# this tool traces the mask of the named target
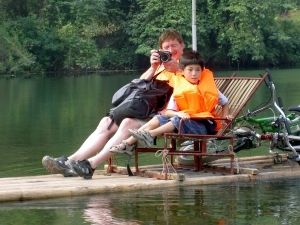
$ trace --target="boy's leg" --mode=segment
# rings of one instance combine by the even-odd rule
[[[160,121],[156,115],[155,117],[154,117],[148,122],[138,129],[141,130],[151,130],[156,128],[160,126]]]
[[[165,133],[169,133],[174,131],[175,129],[175,128],[174,124],[170,121],[165,124],[155,129],[151,130],[148,131],[152,137],[156,137]]]
[[[113,153],[120,153],[124,154],[125,153],[129,155],[132,155],[135,148],[135,145],[134,145],[137,141],[137,139],[132,136],[130,136],[130,137],[125,140],[124,140],[118,145],[113,146],[110,148],[110,152]],[[138,129],[141,130],[148,130],[153,129],[159,127],[160,123],[158,119],[155,117],[153,118],[145,124]]]
[[[175,127],[169,119],[168,117],[164,116],[157,116],[152,119],[152,123],[146,124],[149,126],[144,126],[139,129],[138,131],[134,130],[129,130],[130,134],[136,139],[142,142],[146,147],[151,148],[152,145],[155,137],[167,132],[172,132],[175,128]],[[150,129],[153,128],[155,129]]]
[[[151,120],[139,128],[139,130],[151,130],[156,128],[160,126],[160,122],[157,117],[153,117]],[[130,145],[131,145],[137,142],[137,139],[132,136],[129,137],[129,138],[124,141],[126,142]]]

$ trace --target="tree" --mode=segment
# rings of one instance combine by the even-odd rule
[[[4,72],[23,71],[35,72],[67,70],[82,70],[144,68],[149,66],[149,50],[158,48],[157,40],[162,31],[168,28],[175,28],[182,34],[187,48],[192,48],[192,0],[170,0],[166,1],[150,0],[85,0],[47,0],[43,1],[37,0],[8,0],[0,2],[0,31],[2,35],[0,46],[0,71]],[[287,66],[294,66],[299,62],[300,54],[299,8],[300,4],[298,0],[275,0],[271,1],[255,0],[251,1],[243,0],[197,0],[197,48],[202,54],[206,60],[206,65],[214,68],[222,66],[230,67]]]
[[[129,40],[133,42],[137,46],[136,53],[139,54],[149,55],[150,50],[154,48],[158,48],[157,40],[159,36],[165,29],[169,28],[173,28],[178,30],[182,34],[187,46],[187,47],[191,47],[191,6],[191,0],[180,0],[182,1],[174,0],[165,1],[153,0],[137,0],[135,5],[131,5],[130,12],[126,21],[124,27],[126,33],[130,38]]]
[[[269,1],[259,1],[261,0],[251,1],[225,0],[218,1],[208,1],[208,17],[214,22],[214,26],[216,29],[216,41],[218,44],[218,52],[222,54],[216,54],[215,58],[218,62],[225,56],[230,67],[232,62],[237,65],[264,62],[268,60],[272,63],[276,63],[275,58],[279,58],[270,49],[271,45],[275,50],[279,40],[286,39],[288,35],[284,29],[277,29],[279,28],[274,18],[282,13],[288,11],[296,6],[296,2],[289,4],[282,4],[286,1],[279,0]],[[270,57],[270,53],[276,57]]]

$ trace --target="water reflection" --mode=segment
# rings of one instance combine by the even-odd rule
[[[25,225],[29,224],[33,225],[48,224],[56,225],[67,224],[75,225],[80,224],[107,225],[109,224],[148,225],[156,224],[179,225],[196,225],[200,224],[211,225],[292,225],[299,224],[300,214],[299,216],[300,207],[298,198],[300,193],[300,179],[294,179],[278,180],[267,182],[245,183],[235,183],[231,185],[217,185],[170,188],[166,189],[141,191],[121,193],[109,193],[101,195],[54,199],[39,201],[34,201],[7,203],[1,203],[0,212],[0,225],[12,224]]]
[[[143,223],[141,221],[137,221],[131,220],[124,218],[120,218],[114,215],[115,214],[114,205],[116,204],[113,199],[107,198],[108,197],[98,196],[100,197],[94,196],[96,197],[91,197],[87,202],[86,207],[83,211],[83,217],[87,222],[91,222],[91,224],[112,225],[110,224],[131,225],[139,225]]]

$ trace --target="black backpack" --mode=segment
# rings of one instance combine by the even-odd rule
[[[124,118],[132,118],[145,119],[151,117],[155,115],[164,108],[173,92],[173,88],[169,85],[168,81],[157,80],[157,79],[152,80],[138,79],[134,79],[128,84],[119,89],[114,95],[112,99],[112,105],[116,107],[110,109],[110,111],[107,115],[112,119],[112,123],[108,127],[109,130],[114,121],[118,127]]]

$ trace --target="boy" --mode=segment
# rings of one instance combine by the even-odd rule
[[[132,154],[135,146],[134,143],[138,140],[144,143],[149,148],[150,148],[155,137],[164,133],[169,132],[178,131],[180,120],[183,118],[182,133],[199,134],[212,134],[221,127],[219,123],[212,119],[217,116],[215,110],[216,105],[218,104],[222,106],[222,117],[229,119],[233,119],[228,113],[228,100],[217,88],[215,84],[212,72],[204,68],[204,62],[202,56],[198,52],[191,50],[187,50],[182,55],[179,62],[179,66],[182,71],[183,76],[179,76],[173,77],[174,85],[174,91],[169,102],[164,116],[160,115],[154,117],[147,123],[138,130],[129,129],[129,133],[133,136],[126,140],[122,141],[120,145],[114,146],[110,149],[110,152],[117,153],[126,153],[130,155]],[[212,118],[211,120],[194,120],[190,117],[203,117]]]

